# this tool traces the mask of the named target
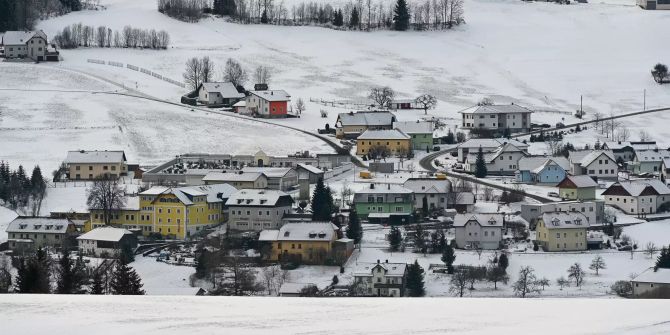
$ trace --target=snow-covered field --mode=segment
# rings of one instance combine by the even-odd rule
[[[76,296],[38,295],[1,295],[0,300],[0,320],[4,333],[39,334],[43,333],[76,335],[81,334],[213,334],[437,334],[453,333],[482,334],[527,334],[540,332],[544,334],[658,334],[670,332],[667,311],[669,302],[660,300],[515,299],[386,299],[364,298],[357,299],[335,298],[326,299],[304,298],[188,297]],[[67,310],[70,318],[56,311]]]
[[[15,219],[18,215],[13,211],[5,207],[1,206],[0,207],[0,243],[2,243],[6,241],[8,237],[6,231],[5,231],[10,222]]]

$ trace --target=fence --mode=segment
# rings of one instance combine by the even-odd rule
[[[346,101],[326,100],[318,98],[312,98],[310,97],[308,101],[326,106],[349,109],[359,109],[363,110],[369,108],[374,104],[372,102],[350,101]]]
[[[184,83],[171,79],[160,74],[147,69],[143,68],[130,64],[125,64],[125,67],[128,69],[144,73],[145,74],[179,87],[184,88],[187,86]],[[107,65],[118,67],[124,67],[124,63],[113,61],[108,61],[93,59],[87,59],[87,62],[96,64]]]
[[[336,176],[338,176],[353,169],[353,163],[345,163],[341,165],[330,170],[324,172],[324,180],[332,178]]]

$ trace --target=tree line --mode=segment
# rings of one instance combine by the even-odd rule
[[[41,204],[46,192],[46,183],[43,177],[39,166],[35,166],[30,177],[28,177],[25,170],[21,164],[18,169],[12,171],[8,163],[0,162],[0,199],[12,209],[25,208],[34,216],[39,215]]]
[[[230,82],[237,88],[239,92],[244,92],[244,85],[249,79],[249,74],[245,68],[238,62],[231,58],[227,60],[223,68],[220,69],[220,75],[216,75],[216,67],[214,63],[207,55],[200,58],[194,57],[187,60],[183,77],[186,83],[191,89],[195,90],[203,83],[211,82],[217,78],[221,78],[222,82]],[[252,74],[254,83],[268,85],[272,77],[271,69],[267,66],[259,65],[254,70]]]
[[[63,15],[73,11],[79,11],[92,5],[88,0],[82,2],[81,0],[0,0],[0,31],[21,30],[32,30],[36,21],[40,19]]]
[[[136,48],[165,49],[169,46],[170,38],[168,32],[164,30],[146,29],[134,28],[127,25],[121,30],[113,30],[105,26],[89,26],[78,23],[70,26],[66,26],[63,30],[55,35],[52,39],[60,48],[67,49],[71,49],[81,47],[93,47],[108,48],[112,47],[119,48]]]

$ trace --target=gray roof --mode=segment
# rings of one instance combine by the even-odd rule
[[[589,227],[588,221],[585,215],[579,212],[548,212],[542,214],[542,219],[548,229],[560,228],[561,229],[571,229],[578,228],[585,229]]]
[[[658,148],[655,141],[645,142],[640,142],[618,141],[608,141],[603,143],[603,147],[612,150],[620,150],[629,147],[635,150],[653,150]]]
[[[407,140],[411,138],[410,136],[401,131],[397,129],[385,130],[372,130],[368,129],[360,135],[357,139],[360,140]]]
[[[662,162],[664,158],[670,158],[670,152],[663,150],[635,150],[635,160],[642,162]]]
[[[291,204],[293,201],[291,197],[286,193],[278,190],[260,189],[243,189],[238,191],[228,198],[226,205],[229,206],[252,206],[273,207],[282,204]]]
[[[394,122],[392,127],[398,129],[407,134],[433,134],[433,122],[418,121],[412,122],[411,120],[407,122]]]
[[[517,147],[524,150],[528,148],[528,144],[512,139],[498,138],[493,139],[470,139],[458,145],[458,147],[463,148],[477,148],[482,147],[483,151],[488,148],[493,149],[497,148],[506,143],[509,143]]]
[[[347,113],[342,113],[338,114],[338,122],[343,126],[356,126],[360,125],[367,126],[391,126],[395,120],[395,115],[390,112],[383,111],[377,112],[365,112],[363,111],[354,113],[353,112]]]
[[[288,101],[290,100],[290,96],[286,91],[282,90],[267,90],[263,91],[250,91],[249,93],[257,96],[267,101]]]
[[[29,40],[35,36],[41,37],[46,41],[47,39],[46,34],[42,31],[6,31],[2,37],[2,45],[25,45]]]
[[[545,156],[530,156],[528,157],[524,157],[519,160],[518,165],[520,171],[532,171],[544,167],[547,163],[552,162],[556,164],[566,171],[570,169],[570,165],[568,160],[564,157],[560,156],[553,156],[549,157]]]
[[[653,267],[646,270],[632,280],[633,282],[654,283],[670,284],[670,269],[663,268],[659,268],[655,270]]]
[[[370,184],[370,186],[374,186],[374,188],[369,187],[355,192],[357,194],[388,194],[386,193],[393,194],[409,194],[413,191],[409,189],[397,184]]]
[[[598,185],[590,176],[586,175],[582,175],[574,176],[569,175],[565,177],[572,181],[578,188],[593,187],[597,187]]]
[[[205,181],[233,182],[253,182],[265,176],[262,172],[251,172],[233,173],[213,172],[209,172],[204,176],[202,180]]]
[[[210,82],[206,83],[203,83],[202,86],[204,90],[210,93],[217,92],[224,98],[243,98],[246,96],[243,94],[238,92],[236,88],[232,83],[228,82]]]
[[[324,172],[324,171],[315,166],[306,164],[299,163],[297,166],[300,168],[305,170],[313,174],[323,174]]]
[[[149,195],[172,194],[176,196],[184,205],[193,205],[192,197],[201,196],[206,196],[206,201],[210,203],[220,202],[224,199],[228,198],[238,190],[229,184],[213,184],[211,185],[191,186],[187,187],[173,188],[161,186],[155,186],[139,194],[142,195]]]
[[[73,164],[74,163],[118,163],[125,162],[126,159],[124,151],[87,151],[81,150],[79,151],[69,151],[65,160],[65,163]]]
[[[69,225],[74,223],[67,219],[57,219],[46,217],[16,217],[7,227],[5,232],[12,233],[49,233],[54,234],[61,233],[66,233]]]
[[[450,186],[450,181],[446,180],[441,180],[433,178],[409,178],[402,186],[410,190],[416,194],[445,194],[449,192]]]
[[[406,271],[407,264],[403,263],[393,263],[381,262],[379,263],[358,263],[358,265],[354,271],[354,276],[365,276],[363,277],[371,276],[374,269],[379,266],[387,271],[385,276],[392,277],[403,277]]]
[[[261,173],[265,174],[269,178],[275,178],[284,177],[294,169],[287,167],[245,167],[241,170],[245,173]]]
[[[481,213],[475,214],[467,213],[469,214],[458,214],[455,216],[453,226],[456,227],[464,227],[466,223],[473,221],[478,223],[480,226],[491,227],[502,227],[504,222],[503,215],[495,213],[489,214],[485,214]]]
[[[651,187],[660,195],[666,195],[670,194],[670,188],[661,181],[657,179],[643,179],[641,180],[621,181],[612,185],[613,186],[618,184],[628,192],[632,196],[639,196],[643,192],[646,187]]]
[[[108,227],[100,227],[92,230],[76,238],[79,240],[87,240],[106,241],[117,242],[121,240],[124,235],[130,234],[134,234],[128,230],[120,228]]]
[[[492,105],[476,106],[472,107],[460,112],[460,113],[465,114],[499,114],[522,113],[532,113],[533,111],[524,107],[514,104],[508,105]]]
[[[261,234],[261,238],[265,241],[331,241],[337,239],[337,232],[340,228],[329,222],[313,222],[309,221],[305,222],[286,223],[278,230],[271,230],[269,233]],[[272,235],[276,232],[275,236]]]
[[[614,162],[615,161],[613,153],[611,150],[582,150],[580,151],[571,151],[569,154],[569,158],[570,162],[574,164],[578,164],[582,166],[587,166],[604,154],[608,158]]]

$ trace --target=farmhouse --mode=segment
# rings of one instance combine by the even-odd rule
[[[518,169],[515,174],[516,176],[516,181],[520,183],[538,183],[555,185],[565,178],[570,167],[569,161],[563,157],[556,157],[535,156],[531,157],[524,157],[519,160],[518,165]]]
[[[393,129],[393,124],[396,120],[395,115],[389,112],[383,111],[358,111],[360,112],[339,113],[335,124],[336,128],[336,138],[343,138],[354,139],[367,130],[388,130]]]
[[[354,271],[354,287],[355,295],[361,296],[400,297],[404,296],[407,276],[407,264],[403,263],[389,263],[388,260],[382,263],[378,259],[377,263],[366,264],[360,263]]]
[[[424,201],[427,205],[429,210],[442,209],[447,208],[448,200],[448,194],[451,187],[451,182],[447,180],[440,180],[433,178],[410,178],[403,183],[403,187],[411,190],[415,209],[422,209]]]
[[[339,239],[339,228],[330,222],[302,222],[298,223],[287,223],[277,230],[264,230],[260,232],[259,242],[271,242],[271,249],[268,260],[286,262],[290,261],[307,264],[324,265],[328,262],[334,263],[334,247],[335,241]],[[337,263],[339,264],[344,263],[350,254],[344,259]]]
[[[416,109],[421,108],[419,103],[416,102],[416,99],[393,99],[389,104],[389,109],[394,110],[412,109]]]
[[[660,175],[662,171],[663,164],[663,160],[670,157],[670,152],[665,150],[657,150],[639,150],[635,151],[635,154],[632,162],[629,168],[633,173],[638,175],[645,174]]]
[[[578,212],[551,212],[542,214],[538,219],[536,229],[536,241],[546,252],[563,251],[578,251],[587,250],[587,231],[589,224],[583,214]]]
[[[402,186],[393,184],[376,184],[372,183],[369,187],[354,194],[354,205],[359,218],[366,219],[371,223],[394,224],[402,224],[409,223],[411,219],[411,214],[415,208],[413,207],[414,201],[412,195],[412,191]]]
[[[128,172],[126,157],[124,151],[89,151],[81,150],[79,151],[69,151],[64,162],[68,171],[68,178],[72,180],[92,180],[102,176],[106,176],[112,178],[117,178],[120,176],[126,176]]]
[[[242,189],[233,194],[225,203],[228,208],[229,215],[228,228],[241,231],[260,231],[270,229],[278,229],[281,225],[283,216],[290,213],[293,202],[291,196],[281,191],[276,190]]]
[[[577,176],[572,176],[568,175],[557,185],[559,189],[559,195],[562,199],[575,200],[590,200],[595,199],[595,191],[598,184],[590,177],[585,175]]]
[[[290,99],[290,95],[283,90],[265,90],[261,91],[255,90],[257,91],[250,91],[246,99],[246,109],[250,112],[261,117],[270,118],[280,118],[287,117]]]
[[[69,243],[68,239],[76,233],[75,225],[70,219],[57,219],[45,217],[17,217],[7,226],[6,230],[8,237],[8,247],[16,254],[20,254],[42,248],[54,248],[59,249],[62,247],[68,247]]]
[[[488,105],[476,106],[460,112],[462,115],[462,127],[466,129],[477,129],[491,131],[495,133],[501,133],[508,131],[512,133],[519,132],[529,131],[531,126],[531,115],[533,111],[515,104],[508,105]]]
[[[470,139],[458,145],[457,150],[458,156],[458,162],[465,163],[467,158],[470,153],[477,153],[481,146],[483,153],[491,153],[496,151],[507,143],[509,143],[528,154],[528,144],[513,139],[497,138],[495,139]]]
[[[198,102],[207,105],[214,105],[231,106],[240,100],[245,98],[244,93],[239,93],[236,87],[231,82],[209,82],[201,84],[197,89],[198,93]]]
[[[576,176],[579,175],[587,175],[591,177],[612,179],[617,177],[618,168],[612,151],[606,150],[584,150],[582,151],[571,151],[569,155],[569,159],[571,166],[571,173]]]
[[[356,139],[357,145],[357,155],[382,155],[381,150],[386,150],[389,155],[407,155],[411,150],[411,137],[400,130],[393,129],[391,130],[367,130]]]
[[[643,180],[625,181],[617,182],[612,185],[602,193],[606,204],[617,207],[626,213],[640,215],[656,213],[660,207],[670,202],[670,189],[662,181],[655,179],[645,179]]]
[[[495,175],[514,175],[518,169],[518,164],[519,160],[528,154],[523,150],[510,143],[506,143],[497,149],[496,151],[484,154],[484,159],[486,163],[488,174]],[[470,151],[466,159],[465,166],[466,171],[474,172],[476,168],[476,163],[478,151]]]
[[[98,257],[107,257],[114,258],[119,256],[125,247],[132,249],[137,248],[137,238],[133,233],[126,229],[110,227],[100,227],[93,230],[78,237],[77,238],[79,250],[85,255],[88,255]]]
[[[42,30],[38,31],[6,31],[2,37],[0,45],[4,47],[6,58],[29,58],[35,61],[44,61],[46,60],[48,44],[46,34]]]
[[[401,131],[411,137],[411,145],[412,149],[417,150],[429,150],[433,145],[433,122],[422,122],[417,120],[416,122],[393,122],[393,128]]]
[[[457,214],[454,219],[455,239],[458,248],[469,249],[473,249],[480,248],[488,250],[494,250],[500,248],[500,244],[502,240],[502,232],[504,221],[502,214]]]
[[[662,268],[654,269],[653,267],[646,270],[632,280],[631,281],[633,289],[633,297],[636,298],[661,299],[670,299],[670,269]]]

